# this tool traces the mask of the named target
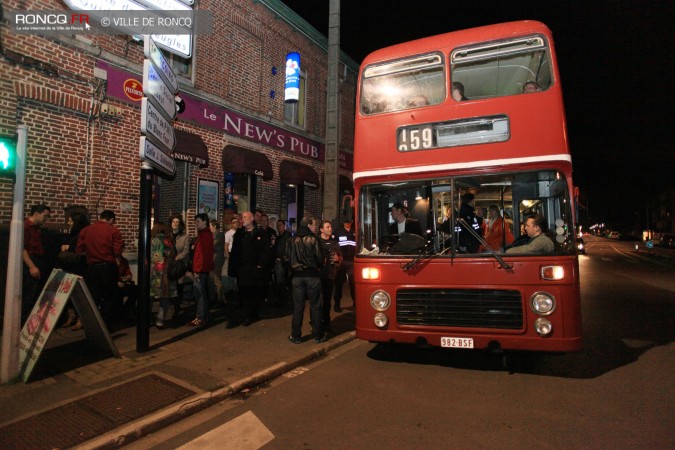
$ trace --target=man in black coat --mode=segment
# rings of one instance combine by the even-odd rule
[[[269,240],[267,233],[254,225],[253,214],[247,211],[242,214],[242,227],[236,231],[233,237],[233,241],[228,268],[228,275],[236,278],[241,301],[243,302],[245,315],[243,325],[248,326],[259,319],[259,309],[266,293],[271,251]]]
[[[424,237],[419,221],[415,219],[407,217],[405,207],[400,202],[396,202],[391,208],[391,215],[394,222],[390,227],[390,235],[399,235],[402,233],[411,233],[419,236]]]
[[[297,232],[286,248],[286,258],[290,265],[293,275],[292,281],[294,308],[292,323],[292,331],[287,340],[295,344],[300,344],[302,333],[301,329],[304,315],[305,302],[309,299],[312,332],[315,342],[320,343],[327,339],[322,327],[321,288],[320,274],[326,262],[327,257],[316,233],[318,226],[318,219],[314,218],[303,217]]]
[[[463,219],[478,235],[482,235],[482,230],[483,218],[476,215],[475,206],[475,196],[471,193],[465,193],[462,198],[462,204],[459,211],[459,218]],[[467,231],[465,226],[461,224],[458,241],[460,248],[464,249],[468,253],[477,253],[479,246],[479,241]]]

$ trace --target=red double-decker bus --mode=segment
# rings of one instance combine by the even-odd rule
[[[357,97],[354,162],[357,247],[355,262],[357,337],[368,341],[419,344],[455,348],[565,352],[581,350],[581,325],[579,271],[574,232],[575,220],[572,163],[568,147],[560,79],[551,32],[542,22],[522,21],[453,32],[400,44],[373,52],[362,62]]]

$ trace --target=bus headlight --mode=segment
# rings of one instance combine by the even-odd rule
[[[374,320],[374,324],[379,328],[384,328],[386,327],[388,323],[388,319],[386,315],[385,314],[380,312],[381,313],[376,313],[373,320]]]
[[[535,321],[534,325],[535,329],[538,334],[542,336],[546,336],[550,334],[552,331],[552,323],[547,319],[543,318],[539,318]]]
[[[537,292],[532,295],[530,300],[531,306],[532,311],[540,315],[545,316],[550,315],[555,310],[556,304],[555,300],[553,296],[547,293],[543,292]]]
[[[386,311],[389,307],[391,303],[390,297],[385,291],[380,290],[373,292],[370,299],[370,303],[373,309],[377,311]]]

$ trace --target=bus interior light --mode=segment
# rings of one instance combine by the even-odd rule
[[[542,266],[541,269],[541,278],[545,280],[560,280],[564,279],[565,274],[563,266]]]
[[[365,280],[379,280],[380,278],[380,269],[377,267],[366,267],[362,269],[362,278]]]

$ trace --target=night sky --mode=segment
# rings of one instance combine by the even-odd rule
[[[617,227],[627,226],[644,217],[648,206],[653,207],[653,198],[674,183],[675,141],[671,133],[675,131],[673,100],[673,12],[675,4],[672,0],[640,0],[493,1],[409,0],[403,1],[341,0],[341,49],[359,63],[367,54],[379,48],[414,39],[472,27],[525,19],[538,20],[546,24],[553,32],[561,75],[568,125],[569,141],[573,159],[575,184],[582,190],[582,203],[587,204],[591,220],[607,222]],[[281,0],[321,32],[327,36],[328,0]],[[586,223],[586,212],[582,210],[581,221]]]

